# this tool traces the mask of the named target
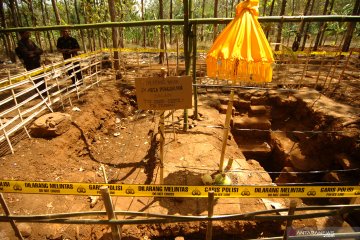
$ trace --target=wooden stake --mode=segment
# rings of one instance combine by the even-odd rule
[[[324,63],[324,62],[322,59],[321,64],[318,70],[319,70],[318,73],[315,85],[315,89],[317,89],[318,83],[320,76],[321,71]]]
[[[100,166],[102,170],[105,183],[108,183],[107,175],[106,174],[105,167],[102,163],[101,166]]]
[[[10,211],[6,203],[2,193],[0,193],[0,203],[4,211],[6,216],[11,216]],[[19,239],[24,240],[24,239],[21,233],[17,227],[14,220],[10,220],[10,223],[15,233],[15,234]]]
[[[228,133],[229,135],[230,122],[232,115],[232,111],[234,95],[234,89],[231,89],[230,98],[228,104],[227,110],[225,123],[223,135],[223,141],[221,155],[220,159],[219,172],[221,172],[223,171],[223,167],[225,152],[227,143]]]
[[[348,66],[350,58],[351,58],[353,51],[351,50],[346,60],[345,65],[343,68],[343,69],[339,77],[337,85],[338,83],[339,85],[342,80],[344,73]]]
[[[164,184],[164,173],[163,175],[164,168],[164,164],[163,160],[164,156],[164,146],[165,142],[164,131],[164,115],[165,111],[162,111],[160,115],[159,127],[160,137],[160,184]]]
[[[294,214],[296,208],[297,202],[295,200],[291,200],[288,213],[288,217],[289,216],[295,215]],[[292,221],[293,221],[292,219],[288,219],[286,223],[285,231],[283,236],[283,240],[287,240],[288,238],[287,234],[288,230],[288,229],[292,227]]]
[[[108,217],[109,220],[116,219],[116,218],[111,198],[109,191],[108,186],[103,186],[99,188],[105,205],[105,207]],[[111,224],[112,236],[113,240],[121,240],[121,226],[117,225]]]
[[[176,37],[176,51],[177,55],[176,60],[176,76],[180,75],[179,74],[179,49],[178,34]]]
[[[171,115],[172,117],[172,123],[173,129],[174,141],[176,141],[176,134],[175,129],[174,118],[174,114],[175,110],[173,110]]]
[[[208,217],[212,217],[213,216],[214,200],[214,191],[209,191],[208,194]],[[213,225],[211,220],[209,220],[207,224],[206,240],[212,240],[212,231]]]
[[[335,72],[336,70],[341,57],[341,51],[340,54],[339,54],[334,66],[331,76],[330,80],[329,81],[328,87],[326,88],[327,90],[330,89],[332,83],[333,77],[334,79]]]

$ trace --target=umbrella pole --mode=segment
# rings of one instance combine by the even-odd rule
[[[225,153],[227,142],[230,126],[230,122],[232,114],[233,101],[234,97],[234,89],[231,89],[230,98],[228,104],[225,123],[223,135],[223,141],[221,154],[220,161],[219,172],[222,172],[223,170],[223,166]]]

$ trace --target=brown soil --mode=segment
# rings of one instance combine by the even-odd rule
[[[15,147],[15,154],[4,154],[0,159],[0,179],[38,181],[104,183],[104,178],[100,166],[104,164],[109,183],[140,184],[159,184],[158,127],[158,112],[138,110],[136,105],[135,88],[118,80],[107,78],[102,83],[100,87],[91,89],[77,101],[73,101],[73,105],[80,108],[81,112],[73,111],[69,105],[64,111],[72,116],[73,122],[71,128],[61,136],[51,139],[34,138],[30,139],[24,137]],[[281,171],[283,167],[294,167],[293,158],[306,161],[296,169],[308,170],[331,169],[344,169],[335,158],[335,154],[344,154],[356,164],[355,159],[359,159],[358,126],[353,124],[344,127],[341,125],[354,119],[359,110],[345,105],[340,105],[325,97],[306,89],[295,95],[278,92],[238,91],[238,99],[251,102],[255,99],[272,108],[269,118],[272,125],[272,130],[307,130],[346,131],[339,135],[313,135],[296,133],[290,134],[272,133],[268,141],[273,150],[268,157],[247,158],[239,147],[243,143],[234,130],[230,135],[226,152],[226,159],[233,157],[237,167],[255,172],[260,170]],[[229,93],[210,90],[202,90],[199,106],[200,118],[196,120],[192,119],[192,110],[189,111],[189,131],[183,132],[182,110],[175,111],[173,123],[171,117],[167,119],[165,155],[165,184],[194,185],[202,185],[201,176],[205,173],[214,173],[218,167],[220,157],[223,129],[211,126],[222,126],[225,120],[225,114],[220,113],[224,104],[223,99]],[[101,200],[91,209],[88,197],[78,196],[3,194],[12,214],[29,215],[100,210],[105,210]],[[142,197],[127,198],[122,197],[113,197],[116,210],[140,211],[152,213],[191,215],[207,215],[207,199],[146,198]],[[187,239],[203,239],[206,231],[206,223],[189,223],[141,225],[132,225],[124,226],[122,231],[123,239],[173,239],[178,236],[183,236]],[[32,233],[28,239],[111,239],[110,227],[102,225],[85,225],[29,223]],[[226,221],[214,223],[214,239],[240,239],[279,236],[283,234],[285,222]],[[217,199],[214,214],[229,214],[265,210],[266,205],[262,199]],[[278,176],[251,174],[246,173],[232,175],[234,184],[267,184],[275,181]],[[332,226],[344,226],[335,216],[294,222],[296,227]],[[0,239],[16,239],[9,223],[0,223]],[[293,155],[284,157],[287,143],[296,145]],[[289,206],[289,199],[270,199],[285,207]],[[244,116],[248,114],[236,105],[235,115]],[[321,181],[325,176],[316,176],[302,181]],[[314,203],[297,199],[299,207]],[[339,181],[349,180],[338,175]]]

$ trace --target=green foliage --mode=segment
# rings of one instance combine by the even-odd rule
[[[88,23],[98,23],[110,21],[108,0],[77,0],[77,8],[79,12],[80,22],[84,24],[85,16]],[[46,25],[55,25],[55,18],[52,5],[50,0],[32,0],[30,1],[18,1],[21,23],[22,26],[30,26],[34,23],[31,18],[32,14],[28,5],[32,4],[33,13],[36,18],[38,25],[43,25],[41,5],[45,3],[50,15],[46,19]],[[115,0],[117,21],[137,21],[141,20],[141,0]],[[78,23],[75,5],[75,0],[57,0],[57,5],[61,19],[61,24],[68,24],[70,25]],[[214,0],[206,0],[205,9],[202,8],[203,4],[203,0],[192,0],[193,12],[193,18],[201,18],[203,13],[205,18],[212,18],[214,15]],[[164,17],[166,19],[170,18],[170,1],[172,1],[172,13],[173,19],[182,19],[184,15],[183,12],[183,0],[170,0],[163,1]],[[347,15],[352,14],[355,0],[336,0],[331,14],[336,15]],[[154,20],[159,18],[159,0],[144,0],[144,14],[145,20]],[[218,13],[218,17],[222,18],[226,16],[230,17],[235,15],[235,7],[238,1],[236,0],[219,0]],[[302,15],[306,4],[307,0],[287,0],[285,15]],[[140,42],[143,36],[142,27],[124,29],[123,34],[126,42]],[[348,23],[336,22],[331,22],[327,24],[326,35],[331,36],[344,34],[347,28]],[[282,37],[286,39],[293,38],[299,26],[299,23],[289,23],[283,25],[282,33]],[[159,33],[157,27],[150,26],[146,28],[146,38],[152,38],[150,42],[156,45],[159,38]],[[8,27],[13,27],[12,15],[9,8],[11,0],[4,0],[3,8],[5,12],[6,23]],[[204,41],[212,41],[213,35],[213,24],[207,24],[202,26],[204,37]],[[326,0],[315,0],[315,4],[313,10],[313,15],[322,15]],[[264,29],[269,29],[271,34],[276,34],[276,24],[267,23],[262,25]],[[314,36],[319,30],[319,24],[310,23],[309,33]],[[280,11],[282,0],[275,0],[273,15],[278,15]],[[182,27],[177,26],[172,27],[173,36],[182,36]],[[271,5],[274,0],[266,0],[265,15],[269,14]],[[110,29],[103,29],[102,33],[104,38],[110,39]],[[264,6],[265,0],[260,0],[260,16],[264,11]],[[360,27],[358,23],[354,36],[360,35]],[[170,26],[164,26],[165,32],[168,37],[170,30]],[[58,31],[54,31],[55,37],[58,37]],[[224,25],[219,25],[219,30],[223,29]],[[200,25],[198,29],[198,34],[200,34]],[[96,35],[99,31],[94,31]]]

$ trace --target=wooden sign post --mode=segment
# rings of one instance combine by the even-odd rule
[[[164,77],[159,77],[139,78],[135,79],[136,95],[139,109],[146,110],[162,110],[159,123],[160,141],[160,183],[164,185],[164,179],[163,170],[164,166],[163,161],[163,150],[165,142],[164,119],[164,111],[166,110],[183,109],[192,108],[192,79],[190,76],[176,77],[166,77],[164,73]]]

